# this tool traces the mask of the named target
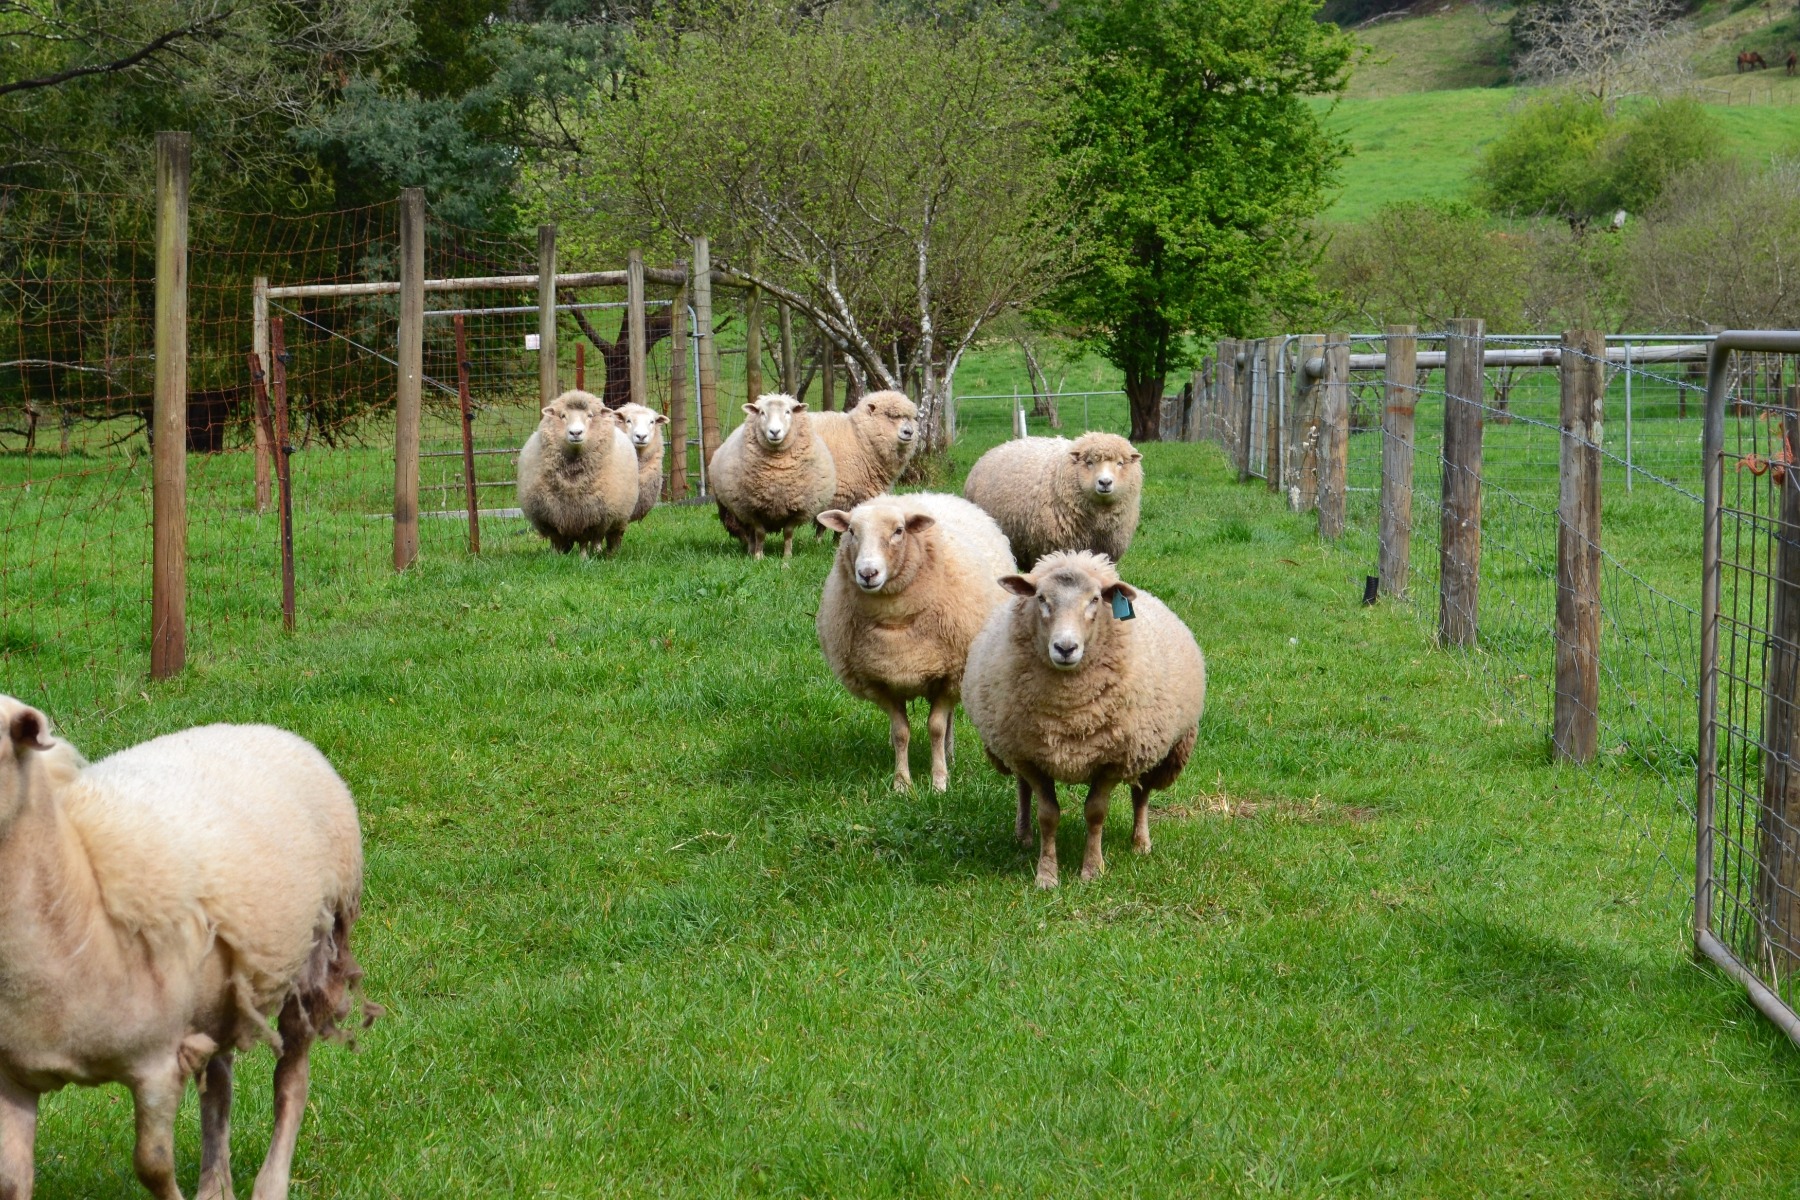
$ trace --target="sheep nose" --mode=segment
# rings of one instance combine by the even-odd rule
[[[1096,490],[1102,494],[1109,493],[1113,490],[1114,484],[1113,478],[1109,476],[1103,476],[1096,480]]]
[[[1071,664],[1077,660],[1081,653],[1081,645],[1075,638],[1063,637],[1055,640],[1051,643],[1052,656],[1058,663]]]
[[[870,566],[858,566],[857,573],[860,579],[865,583],[871,583],[880,575],[880,571],[878,567]]]

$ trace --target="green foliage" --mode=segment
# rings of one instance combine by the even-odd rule
[[[1081,240],[1073,273],[1052,299],[1055,308],[1086,331],[1092,343],[1124,372],[1134,405],[1133,436],[1153,438],[1153,414],[1166,375],[1190,361],[1187,333],[1244,333],[1257,326],[1274,305],[1295,301],[1310,289],[1304,223],[1323,209],[1344,148],[1306,101],[1308,97],[1340,91],[1353,49],[1350,38],[1314,19],[1314,0],[1082,0],[1064,7],[1063,18],[1082,65],[1073,94],[1075,117],[1064,149],[1067,194],[1080,213]]]
[[[1412,323],[1428,329],[1441,329],[1450,318],[1479,317],[1495,329],[1523,329],[1528,282],[1529,248],[1523,239],[1492,227],[1486,213],[1463,201],[1415,201],[1385,205],[1369,222],[1335,231],[1321,265],[1321,281],[1344,297],[1353,313],[1369,324]]]
[[[1508,121],[1501,135],[1486,148],[1475,174],[1478,198],[1492,211],[1514,215],[1550,215],[1579,221],[1621,209],[1640,213],[1654,201],[1669,178],[1685,168],[1718,156],[1723,133],[1701,104],[1685,99],[1664,100],[1613,114],[1598,99],[1566,93],[1527,102]]]

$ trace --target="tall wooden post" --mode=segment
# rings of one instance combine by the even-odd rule
[[[169,679],[184,668],[187,529],[185,497],[187,435],[188,215],[191,166],[189,133],[160,131],[155,138],[155,352],[153,408],[153,561],[150,672],[152,679]]]
[[[785,302],[779,305],[779,333],[780,367],[783,393],[790,395],[798,395],[798,365],[795,352],[791,310]]]
[[[1447,646],[1474,646],[1478,636],[1482,466],[1484,322],[1477,319],[1454,319],[1447,324],[1440,547],[1440,642]]]
[[[1287,394],[1290,398],[1290,409],[1284,432],[1288,440],[1288,453],[1285,457],[1284,478],[1291,489],[1293,511],[1306,512],[1316,507],[1321,486],[1321,468],[1323,432],[1322,398],[1323,390],[1323,358],[1326,339],[1323,334],[1304,334],[1295,339],[1296,357]]]
[[[272,321],[272,362],[271,391],[273,414],[272,440],[277,456],[275,465],[280,489],[279,513],[283,624],[286,631],[293,632],[296,621],[296,591],[293,529],[292,446],[291,442],[286,372],[288,358],[282,320],[278,317]]]
[[[396,571],[403,571],[417,559],[419,545],[418,508],[420,435],[422,392],[422,360],[425,203],[423,189],[409,188],[401,192],[400,215],[400,306],[398,329],[393,563]]]
[[[832,411],[834,407],[836,386],[835,375],[835,348],[827,337],[821,332],[820,336],[821,352],[820,371],[822,395],[821,411]]]
[[[669,408],[669,442],[670,464],[667,474],[669,498],[677,501],[687,496],[687,447],[689,402],[688,287],[685,281],[675,294],[672,307],[670,345],[671,358]],[[686,280],[688,265],[684,259],[676,263],[676,273]]]
[[[574,371],[575,375],[574,384],[576,390],[586,390],[585,377],[585,341],[578,339],[575,343],[575,352]]]
[[[1379,574],[1381,594],[1397,597],[1405,596],[1409,573],[1416,406],[1416,326],[1391,324],[1387,328],[1382,431],[1382,467],[1379,522]]]
[[[1255,415],[1253,343],[1242,340],[1233,342],[1236,398],[1240,423],[1240,436],[1238,447],[1239,481],[1247,483],[1253,478],[1252,446]]]
[[[1234,467],[1239,464],[1237,410],[1236,399],[1236,343],[1229,339],[1222,339],[1216,345],[1216,362],[1212,392],[1218,415],[1217,421],[1220,443]]]
[[[760,289],[753,286],[746,291],[745,299],[746,313],[746,346],[745,355],[746,403],[754,403],[763,392],[762,371],[762,341]]]
[[[465,501],[468,519],[468,536],[469,554],[476,555],[480,554],[479,503],[474,451],[473,422],[475,416],[471,399],[470,380],[471,363],[468,357],[464,316],[459,313],[453,317],[459,406],[461,418]]]
[[[1605,339],[1600,331],[1572,330],[1564,333],[1560,358],[1561,428],[1553,743],[1557,758],[1578,763],[1591,762],[1598,750],[1602,458]]]
[[[539,224],[538,229],[538,321],[540,405],[549,405],[561,392],[559,373],[557,336],[556,289],[557,262],[556,237],[557,228],[554,224]]]
[[[253,278],[253,308],[252,349],[257,358],[262,378],[268,381],[272,366],[269,353],[269,282],[266,276],[259,275]],[[271,501],[272,448],[269,439],[270,433],[262,420],[253,421],[255,465],[255,509],[259,514],[267,511]]]
[[[1319,529],[1322,537],[1335,540],[1344,532],[1347,516],[1349,420],[1349,334],[1345,331],[1336,331],[1327,335],[1324,351],[1324,374],[1321,382],[1320,425]]]
[[[1778,490],[1776,544],[1773,555],[1763,722],[1762,792],[1757,809],[1757,867],[1756,900],[1769,967],[1779,988],[1800,961],[1800,472],[1791,468],[1766,475]],[[1790,389],[1782,418],[1787,443],[1800,446],[1800,389]]]
[[[722,438],[717,403],[717,365],[714,341],[711,274],[708,239],[703,235],[693,238],[693,303],[699,361],[697,387],[700,408],[701,474],[703,492],[706,487],[711,458]]]
[[[631,403],[648,406],[649,402],[647,370],[647,334],[645,309],[644,264],[641,250],[634,248],[627,253],[627,305],[629,394]]]

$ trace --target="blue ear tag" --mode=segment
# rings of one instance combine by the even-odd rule
[[[1134,618],[1135,614],[1130,600],[1121,590],[1114,593],[1111,599],[1112,614],[1117,620],[1129,620]]]

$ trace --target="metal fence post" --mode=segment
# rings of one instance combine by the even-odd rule
[[[1279,492],[1282,488],[1284,439],[1282,426],[1286,410],[1282,393],[1283,370],[1281,360],[1283,356],[1283,338],[1272,337],[1257,340],[1258,372],[1265,417],[1266,463],[1266,482],[1269,490]]]
[[[1598,752],[1601,492],[1605,342],[1602,332],[1572,329],[1564,334],[1560,356],[1561,438],[1555,638],[1555,686],[1552,737],[1556,758],[1577,763],[1590,762]]]
[[[1240,482],[1248,482],[1252,477],[1252,442],[1255,410],[1253,392],[1253,365],[1251,344],[1243,340],[1234,340],[1231,344],[1233,368],[1234,396],[1233,403],[1238,422],[1239,438],[1236,450]]]
[[[422,359],[424,295],[424,232],[425,206],[423,189],[409,188],[400,193],[400,304],[398,330],[393,564],[396,571],[403,571],[417,559],[419,549],[418,506],[420,438],[423,366]]]
[[[269,281],[265,274],[253,278],[252,300],[252,348],[257,360],[261,376],[266,382],[271,371],[269,332]],[[259,514],[266,512],[271,502],[272,449],[269,430],[260,419],[253,422],[255,484],[254,488],[255,508]]]
[[[191,166],[189,133],[159,131],[155,137],[155,326],[153,492],[152,622],[149,671],[152,679],[167,679],[184,668],[187,530],[185,485],[187,440],[188,213]]]
[[[1479,318],[1450,320],[1446,343],[1440,558],[1439,639],[1445,646],[1472,646],[1477,642],[1481,527],[1481,473],[1482,469],[1484,324]]]
[[[1800,480],[1792,468],[1779,473],[1779,523],[1775,526],[1763,742],[1761,795],[1757,813],[1756,911],[1771,978],[1777,992],[1800,958]],[[1787,445],[1800,445],[1800,416],[1794,409],[1800,397],[1791,391],[1780,414]]]
[[[1405,596],[1408,582],[1412,517],[1416,401],[1416,325],[1391,325],[1386,327],[1382,436],[1382,469],[1378,541],[1380,593],[1395,597]]]
[[[546,406],[552,403],[561,392],[559,374],[556,301],[557,253],[556,239],[557,227],[553,224],[539,224],[537,232],[538,267],[538,364],[540,404]]]
[[[272,321],[272,365],[271,387],[273,414],[273,444],[276,457],[275,465],[280,491],[279,511],[283,618],[284,630],[293,632],[296,619],[296,590],[293,527],[292,452],[287,387],[287,353],[282,319],[277,318]]]
[[[1318,488],[1319,528],[1321,536],[1334,540],[1343,534],[1347,516],[1349,414],[1349,333],[1342,331],[1329,333],[1324,349],[1324,373],[1321,385],[1319,426],[1322,438],[1319,455],[1320,473]]]
[[[1633,425],[1632,364],[1632,341],[1626,340],[1623,349],[1624,389],[1625,432],[1624,446],[1625,454],[1625,483],[1627,492],[1633,491]]]
[[[669,420],[670,466],[667,487],[670,500],[681,500],[687,495],[687,452],[689,376],[688,263],[678,259],[674,268],[683,281],[675,295],[671,311],[671,355],[668,416]]]
[[[465,500],[468,518],[468,545],[471,556],[480,554],[479,503],[473,440],[474,413],[470,387],[471,362],[468,358],[464,315],[458,313],[453,318],[459,406],[461,421]]]

